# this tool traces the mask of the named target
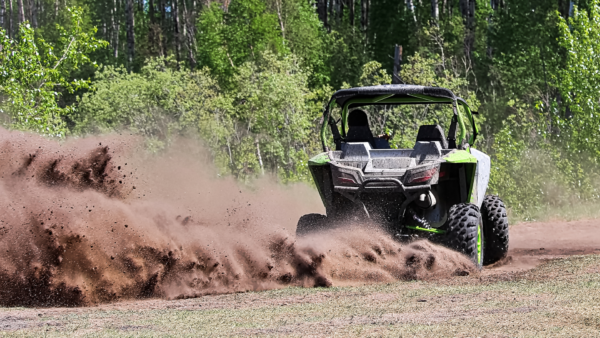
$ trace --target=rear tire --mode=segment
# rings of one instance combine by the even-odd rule
[[[327,218],[326,216],[319,214],[315,214],[311,214],[303,215],[299,220],[297,225],[296,234],[299,237],[309,234],[309,233],[318,231],[324,229]]]
[[[475,264],[478,269],[482,268],[484,259],[483,236],[484,236],[480,212],[478,207],[472,204],[464,203],[453,205],[449,210],[444,243],[449,248],[464,254]]]
[[[507,256],[509,245],[509,234],[508,219],[505,205],[498,196],[487,195],[484,199],[481,210],[483,222],[484,232],[485,248],[484,253],[485,257],[484,264],[487,265],[495,263]]]

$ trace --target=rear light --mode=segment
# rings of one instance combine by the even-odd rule
[[[429,181],[438,173],[438,167],[435,167],[430,169],[418,172],[410,172],[406,182],[407,185],[411,185],[428,182]]]
[[[344,184],[348,184],[355,185],[356,183],[353,179],[345,178],[339,178],[340,183]]]

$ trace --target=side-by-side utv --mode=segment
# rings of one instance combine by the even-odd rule
[[[446,88],[409,85],[381,85],[340,90],[334,94],[324,112],[321,139],[324,152],[310,159],[309,167],[326,209],[326,215],[312,214],[303,216],[298,222],[297,235],[301,236],[311,232],[323,230],[355,219],[370,219],[380,224],[398,239],[425,238],[465,254],[480,268],[485,264],[491,264],[506,256],[508,249],[508,221],[505,206],[497,196],[486,195],[490,172],[490,157],[473,147],[479,132],[472,111],[464,100]],[[446,106],[450,116],[447,134],[439,124],[419,126],[413,149],[392,149],[389,135],[374,136],[371,130],[370,117],[364,110],[372,107],[372,113],[382,112],[382,107],[392,108],[403,105],[427,105]],[[337,122],[332,113],[334,109],[339,112],[340,117]]]

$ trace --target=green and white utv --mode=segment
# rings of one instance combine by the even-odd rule
[[[497,196],[486,195],[490,172],[490,157],[473,148],[478,135],[478,129],[471,110],[464,100],[446,88],[409,85],[381,85],[340,90],[334,94],[324,112],[321,139],[324,152],[308,160],[310,170],[326,209],[326,215],[312,214],[302,216],[298,222],[297,235],[302,235],[340,225],[352,220],[369,219],[380,224],[398,239],[425,238],[465,254],[479,267],[494,263],[506,256],[509,242],[507,216],[505,206]],[[373,136],[372,127],[381,128],[377,114],[406,111],[405,105],[420,105],[425,114],[429,111],[427,107],[442,107],[448,113],[446,134],[439,124],[419,126],[414,146],[410,149],[392,149],[389,141],[390,135]],[[336,122],[333,111],[339,116]]]

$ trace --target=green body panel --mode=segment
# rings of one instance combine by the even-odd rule
[[[317,166],[328,165],[331,160],[330,159],[327,153],[322,153],[318,155],[317,155],[310,159],[309,160],[308,164],[310,165],[308,166]]]
[[[477,163],[477,159],[468,152],[469,151],[463,150],[459,150],[455,152],[454,152],[446,157],[444,157],[444,160],[449,163]]]
[[[406,226],[406,228],[413,230],[415,230],[427,232],[438,234],[443,234],[447,232],[444,230],[433,228],[428,228],[430,229],[420,227],[418,226]]]

